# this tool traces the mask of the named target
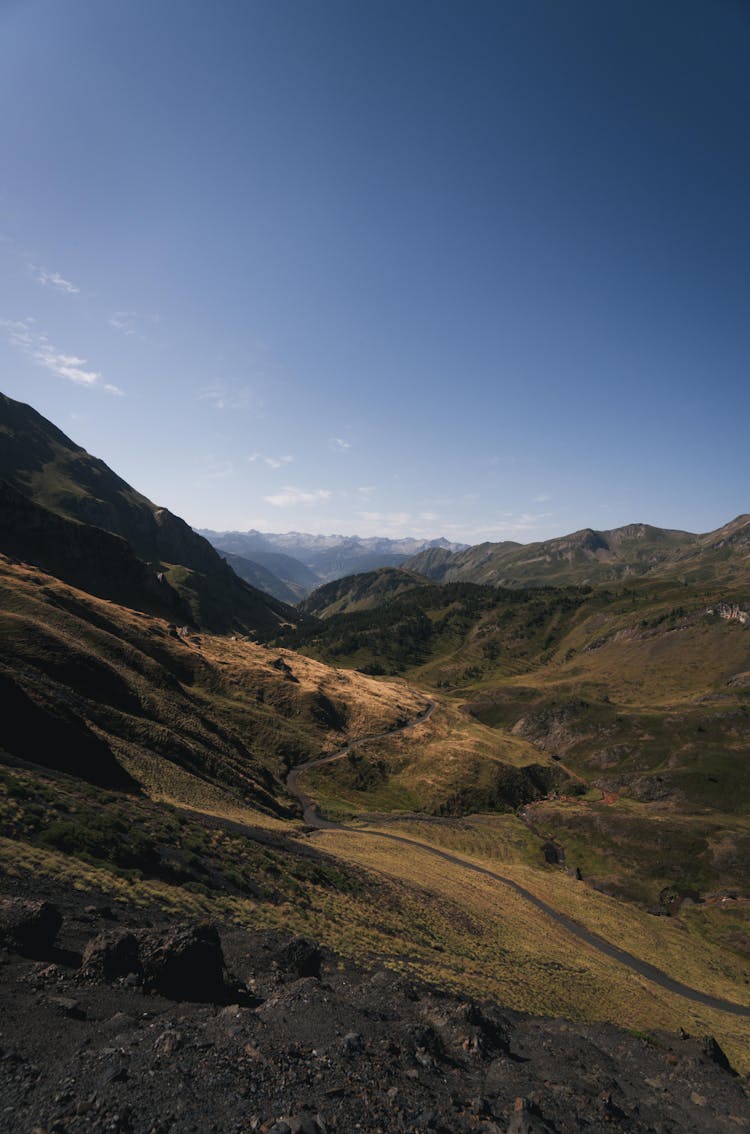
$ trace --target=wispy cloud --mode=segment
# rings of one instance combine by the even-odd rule
[[[294,458],[290,455],[278,456],[266,456],[257,452],[252,454],[247,458],[250,463],[261,462],[273,469],[278,469],[288,464],[293,462]]]
[[[351,443],[344,439],[337,437],[332,439],[332,444],[334,448],[339,450],[344,451],[351,449]]]
[[[29,351],[33,348],[33,328],[36,321],[33,317],[29,317],[23,320],[0,320],[0,324],[5,328],[8,341],[13,345],[22,350]]]
[[[276,507],[284,508],[295,506],[310,506],[319,504],[331,497],[331,492],[325,489],[309,490],[300,489],[293,486],[286,486],[277,493],[264,497],[265,501]]]
[[[219,380],[214,380],[198,394],[199,400],[206,401],[218,410],[241,410],[260,415],[263,405],[263,400],[248,386],[239,386],[232,383]]]
[[[135,320],[137,316],[135,312],[115,312],[108,320],[110,326],[127,336],[135,335]]]
[[[88,363],[86,359],[73,355],[68,355],[58,350],[42,337],[31,356],[38,362],[57,375],[79,384],[93,386],[100,380],[101,376],[100,372],[87,369]]]
[[[68,294],[79,294],[80,288],[76,286],[57,272],[52,272],[42,267],[38,267],[33,265],[29,265],[30,269],[35,273],[36,280],[44,286],[48,286]]]
[[[109,317],[108,322],[113,329],[128,337],[135,336],[141,339],[145,338],[144,329],[148,326],[160,323],[160,316],[156,314],[142,314],[136,311],[116,311]]]
[[[102,373],[89,368],[89,364],[86,358],[60,350],[51,343],[46,334],[35,331],[35,318],[14,321],[2,320],[0,325],[5,327],[9,341],[35,362],[60,377],[79,385],[90,387],[98,387],[111,394],[122,396],[123,391],[113,384],[102,382]]]
[[[533,498],[533,503],[544,503],[549,501],[553,498],[547,493],[541,493]]]

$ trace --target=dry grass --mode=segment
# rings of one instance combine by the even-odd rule
[[[400,966],[451,987],[498,1000],[516,1009],[583,1020],[611,1020],[622,1026],[639,1029],[659,1027],[715,1034],[740,1069],[750,1070],[750,1021],[697,1005],[659,987],[587,946],[502,884],[435,857],[420,848],[385,842],[373,834],[327,831],[319,834],[319,845],[340,858],[406,884],[418,877],[419,886],[434,897],[432,932],[444,950],[425,957],[415,947],[398,961]],[[547,874],[519,863],[503,867],[504,872],[561,910],[620,945],[696,987],[746,1004],[750,998],[735,959],[699,945],[678,923],[666,925],[666,918],[647,926],[647,916],[568,881],[558,872]]]
[[[0,643],[5,661],[12,660],[11,678],[38,703],[71,705],[83,731],[90,730],[106,743],[152,797],[213,810],[257,805],[270,816],[274,810],[271,793],[282,794],[287,761],[297,762],[337,748],[360,735],[381,732],[420,713],[426,700],[399,681],[378,681],[357,673],[336,670],[285,651],[264,648],[245,639],[196,634],[177,636],[167,622],[88,595],[40,571],[0,557]],[[269,784],[268,771],[277,781]]]
[[[400,811],[423,811],[430,813],[466,789],[491,781],[494,769],[499,765],[521,767],[531,764],[553,765],[551,758],[523,739],[486,726],[464,714],[456,704],[442,698],[428,720],[403,733],[361,746],[356,751],[371,763],[381,763],[386,777],[382,785],[368,785],[366,790],[356,790],[342,773],[346,769],[334,764],[310,774],[309,785],[328,813],[350,816],[367,812]]]
[[[7,871],[52,877],[79,890],[99,890],[124,900],[180,913],[302,931],[363,962],[378,960],[444,985],[528,1011],[585,1020],[609,1020],[638,1030],[660,1027],[715,1034],[739,1069],[750,1072],[750,1021],[698,1006],[661,989],[585,945],[501,883],[435,857],[421,847],[396,844],[360,830],[321,832],[315,844],[338,862],[364,868],[374,884],[357,894],[310,882],[281,890],[277,903],[228,894],[203,894],[150,879],[135,882],[55,851],[3,839],[0,848]],[[93,687],[86,724],[100,733],[152,799],[245,823],[296,832],[300,827],[250,805],[234,787],[222,786],[221,775],[200,774],[198,759],[226,758],[234,774],[252,773],[251,759],[280,779],[289,745],[315,756],[414,717],[424,708],[425,697],[399,681],[376,680],[350,670],[336,670],[290,651],[266,649],[246,640],[201,635],[177,641],[162,621],[92,598],[37,571],[0,562],[6,639],[31,670],[43,641],[49,659],[106,666],[145,711],[105,710]],[[514,816],[476,816],[445,823],[410,820],[382,827],[496,868],[575,920],[689,985],[739,1003],[750,1003],[750,969],[721,928],[695,918],[657,919],[541,865],[538,843]],[[548,665],[501,683],[510,694],[521,684],[545,694],[597,686],[622,705],[659,709],[684,705],[750,668],[750,632],[708,619],[650,636],[639,628],[640,613],[621,612],[598,627],[593,617],[575,625]],[[503,764],[551,763],[549,757],[518,736],[472,721],[452,702],[443,701],[429,720],[408,732],[362,748],[370,759],[385,761],[391,786],[426,810]],[[377,793],[342,791],[334,772],[312,781],[325,786],[326,802],[356,811],[372,811]],[[189,771],[178,751],[197,758]],[[588,648],[600,633],[610,636],[595,649]],[[340,727],[325,714],[332,705]]]
[[[750,632],[740,624],[728,623],[715,616],[695,616],[678,622],[674,629],[642,627],[639,611],[613,619],[603,615],[593,616],[567,636],[556,656],[560,659],[571,647],[577,653],[563,664],[556,662],[524,676],[523,683],[545,688],[552,682],[594,683],[606,688],[612,700],[624,706],[642,707],[647,706],[660,707],[693,703],[695,697],[715,687],[724,688],[729,678],[750,668]],[[596,646],[599,633],[606,640]]]

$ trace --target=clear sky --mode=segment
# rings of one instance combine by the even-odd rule
[[[0,0],[0,361],[3,392],[29,402],[146,494],[201,527],[527,540],[636,521],[706,531],[750,508],[750,64],[750,7],[745,0],[368,0]]]

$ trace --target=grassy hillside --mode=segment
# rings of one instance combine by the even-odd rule
[[[378,570],[350,576],[328,583],[312,592],[299,606],[301,612],[320,618],[328,618],[335,614],[373,610],[417,587],[425,585],[425,577],[397,568],[385,567]]]
[[[322,608],[330,611],[331,605],[345,604],[355,608],[352,613],[331,613],[320,623],[287,629],[278,640],[332,663],[356,666],[370,673],[411,674],[439,689],[477,680],[485,671],[495,673],[513,672],[537,661],[541,653],[554,647],[580,608],[598,600],[587,590],[572,589],[523,591],[464,584],[435,585],[401,572],[360,576],[333,585],[338,599]],[[320,599],[323,604],[330,593],[325,591]]]
[[[421,702],[406,690],[375,683],[357,674],[335,673],[305,658],[292,659],[243,639],[229,639],[176,631],[167,621],[102,600],[68,586],[33,567],[13,562],[0,556],[0,672],[5,704],[13,707],[0,720],[0,745],[10,754],[115,787],[139,784],[143,791],[197,798],[218,789],[266,811],[293,814],[284,796],[283,779],[289,767],[353,735],[386,727]]]
[[[746,577],[750,561],[750,516],[742,515],[716,531],[700,535],[641,524],[633,524],[607,531],[587,529],[550,540],[524,545],[510,542],[486,543],[456,553],[424,551],[403,565],[438,582],[466,581],[496,586],[591,585],[642,577],[676,581],[689,584],[739,582]]]
[[[747,860],[744,819],[616,794],[585,784],[583,797],[572,790],[572,773],[587,779],[594,740],[585,741],[591,723],[609,725],[609,702],[593,696],[606,654],[623,642],[630,658],[611,688],[623,711],[646,703],[636,681],[648,659],[663,666],[663,683],[646,682],[654,712],[674,698],[691,634],[707,634],[706,665],[694,673],[685,698],[704,697],[708,682],[740,698],[742,686],[725,684],[747,668],[745,626],[696,611],[651,623],[675,601],[670,594],[599,596],[582,592],[500,592],[478,588],[425,588],[416,607],[438,627],[435,652],[421,667],[425,686],[457,681],[431,717],[412,732],[354,746],[353,756],[314,776],[315,791],[336,814],[360,817],[359,827],[303,839],[282,792],[286,766],[417,715],[425,701],[400,682],[377,680],[276,648],[204,634],[175,634],[168,622],[84,594],[28,566],[2,559],[2,667],[4,685],[50,718],[32,750],[23,729],[5,734],[5,767],[0,780],[0,836],[5,870],[196,916],[305,932],[364,962],[375,959],[467,994],[498,997],[513,1007],[582,1020],[613,1019],[639,1031],[659,1026],[715,1033],[740,1067],[745,1068],[749,1024],[654,988],[581,944],[499,883],[471,874],[470,863],[490,863],[573,918],[696,986],[744,1004],[750,972],[750,925],[742,902],[684,905],[678,916],[655,918],[646,912],[669,884],[683,898],[685,887],[733,886],[742,897]],[[558,762],[542,728],[548,695],[588,701],[572,724],[573,742]],[[494,634],[507,655],[484,658],[493,669],[471,680],[465,664]],[[535,764],[552,777],[531,793],[511,794]],[[563,867],[546,861],[543,846],[551,835],[567,852]],[[430,845],[466,857],[467,868],[430,858]],[[421,840],[412,847],[376,839],[379,829]],[[474,808],[495,806],[504,814],[471,815]],[[441,811],[429,821],[409,811]]]
[[[419,686],[438,692],[487,731],[467,749],[464,732],[455,716],[446,739],[453,761],[411,746],[407,758],[374,749],[348,764],[316,772],[317,793],[339,814],[383,810],[470,811],[523,806],[543,837],[568,850],[571,864],[591,876],[592,883],[649,906],[666,908],[677,893],[706,895],[725,887],[750,896],[743,821],[750,801],[750,628],[742,619],[744,590],[640,581],[615,589],[511,590],[454,584],[419,586],[374,610],[331,616],[295,641],[317,657],[375,672],[403,673]],[[557,766],[573,777],[567,784],[548,780],[543,793],[570,796],[536,803],[534,793],[492,770],[506,763],[514,744],[520,746],[525,768]]]

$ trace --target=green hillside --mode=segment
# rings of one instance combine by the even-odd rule
[[[609,531],[587,529],[550,540],[524,545],[508,542],[482,544],[457,553],[424,551],[406,562],[405,567],[441,582],[467,581],[497,586],[592,585],[642,577],[692,583],[731,583],[743,579],[750,567],[750,516],[742,515],[716,531],[700,535],[641,524],[633,524]]]
[[[320,618],[327,618],[334,614],[349,613],[374,609],[425,583],[425,577],[399,568],[385,567],[378,570],[346,577],[321,586],[299,604],[299,611]]]

